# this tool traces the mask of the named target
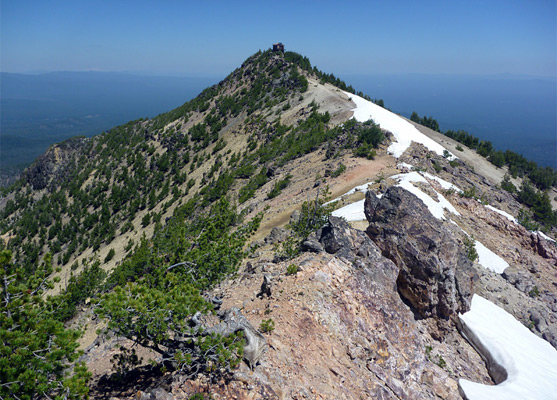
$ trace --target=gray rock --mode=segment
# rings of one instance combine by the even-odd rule
[[[537,309],[533,308],[529,310],[530,318],[531,321],[534,322],[534,326],[536,327],[538,331],[542,332],[546,331],[548,327],[547,324],[546,320],[542,315]]]
[[[265,243],[269,244],[273,244],[278,242],[282,242],[288,238],[292,233],[291,231],[281,227],[273,227],[270,233],[265,239]]]
[[[534,285],[531,281],[530,277],[525,273],[518,270],[516,266],[510,266],[502,273],[502,277],[522,292],[527,293],[532,289]]]
[[[261,298],[266,297],[270,297],[272,293],[272,279],[270,275],[265,274],[261,286],[260,291],[257,295],[257,297]]]
[[[308,251],[317,253],[325,251],[322,245],[319,241],[315,233],[311,233],[302,243],[302,250],[304,251]]]
[[[258,364],[268,347],[265,337],[251,325],[238,308],[232,308],[218,313],[222,321],[220,324],[206,330],[208,334],[214,333],[226,336],[230,335],[239,331],[243,331],[246,342],[244,347],[243,356],[249,367],[252,369]]]
[[[364,207],[364,212],[367,220],[370,222],[375,212],[375,209],[377,205],[378,205],[380,200],[373,191],[369,190],[366,193]]]
[[[350,227],[346,221],[338,217],[330,216],[326,225],[320,229],[320,241],[326,251],[331,254],[336,254],[339,250],[344,249],[348,250],[352,247],[349,239],[350,233]]]
[[[297,223],[300,219],[300,215],[301,217],[300,211],[296,210],[294,211],[293,211],[290,217],[290,223]]]
[[[151,391],[151,399],[154,400],[172,400],[175,398],[169,393],[161,388],[157,388]]]
[[[61,181],[67,179],[75,165],[73,161],[89,140],[88,138],[71,138],[61,143],[53,145],[30,166],[22,173],[22,178],[30,184],[34,190],[40,190],[45,188],[51,184],[59,185]]]
[[[400,187],[391,187],[378,202],[372,195],[366,196],[366,200],[370,223],[366,231],[385,256],[394,262],[400,270],[397,282],[398,291],[412,306],[417,314],[424,318],[435,317],[442,331],[448,328],[447,321],[457,322],[458,313],[463,313],[469,310],[475,282],[479,279],[458,238],[439,220],[433,217],[423,202],[414,195]]]

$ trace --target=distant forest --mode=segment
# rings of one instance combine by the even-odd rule
[[[0,102],[1,117],[0,146],[0,185],[4,186],[12,182],[14,177],[46,150],[49,146],[74,136],[93,136],[123,123],[143,117],[152,117],[175,107],[194,97],[204,89],[220,79],[220,77],[197,78],[140,76],[118,73],[80,72],[58,72],[36,75],[1,73],[2,91]]]
[[[552,209],[548,192],[552,187],[557,186],[557,171],[550,167],[543,167],[519,154],[510,150],[502,151],[495,149],[491,142],[482,140],[463,130],[447,130],[443,134],[472,149],[499,168],[507,166],[510,175],[514,178],[524,178],[520,188],[516,188],[507,174],[501,184],[502,188],[514,194],[520,202],[532,208],[532,215],[525,214],[519,215],[519,221],[529,229],[535,230],[539,228],[531,219],[550,227],[557,225],[557,218]],[[421,117],[414,111],[411,116],[411,120],[436,131],[441,132],[438,122],[432,117]],[[464,150],[459,145],[456,150]]]

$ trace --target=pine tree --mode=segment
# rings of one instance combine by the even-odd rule
[[[23,269],[12,263],[12,255],[10,251],[5,250],[0,253],[0,277],[1,281],[0,298],[0,399],[33,399],[38,397],[79,399],[85,397],[88,391],[87,382],[90,376],[85,366],[81,364],[72,365],[79,355],[77,340],[81,332],[65,329],[63,323],[55,319],[48,302],[43,299],[43,292],[52,285],[48,279],[52,271],[50,254],[46,256],[44,262],[30,275],[25,274]]]

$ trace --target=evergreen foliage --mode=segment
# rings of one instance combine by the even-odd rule
[[[411,121],[418,123],[422,125],[438,132],[441,132],[440,129],[438,122],[433,117],[429,117],[423,116],[425,117],[421,117],[416,113],[418,112],[413,111],[410,118]]]
[[[202,291],[211,287],[236,270],[244,255],[243,247],[247,239],[258,227],[261,215],[245,225],[239,226],[239,217],[227,199],[223,197],[205,214],[192,219],[191,206],[187,205],[179,208],[167,226],[156,232],[151,242],[143,240],[134,253],[117,268],[109,279],[109,285],[118,284],[115,288],[102,297],[96,310],[99,315],[109,320],[109,328],[117,333],[157,352],[173,367],[186,370],[193,374],[200,372],[216,372],[223,373],[235,367],[241,360],[243,341],[240,334],[227,337],[205,334],[197,328],[190,327],[189,322],[195,313],[206,313],[212,311],[212,304],[203,298]]]
[[[77,399],[85,397],[88,392],[87,383],[90,375],[84,365],[77,364],[70,368],[79,355],[77,342],[80,332],[65,329],[63,323],[57,320],[49,303],[43,299],[44,291],[51,286],[48,277],[52,271],[49,256],[45,257],[45,261],[36,268],[32,274],[27,274],[24,270],[13,263],[11,252],[3,249],[0,253],[0,273],[3,283],[0,293],[1,298],[0,315],[0,397],[4,399],[67,398]]]
[[[290,182],[292,175],[288,174],[285,178],[276,182],[271,190],[268,194],[267,196],[270,200],[271,199],[278,196],[284,188],[286,188]]]
[[[508,150],[504,152],[495,150],[491,142],[487,141],[481,141],[467,132],[462,130],[456,131],[448,130],[443,134],[477,151],[477,153],[485,157],[497,167],[508,166],[510,174],[514,177],[528,177],[533,184],[539,189],[543,191],[547,190],[557,185],[557,173],[552,167],[540,167],[533,161],[528,160],[521,155],[512,151]]]

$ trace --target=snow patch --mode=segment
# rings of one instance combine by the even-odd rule
[[[536,233],[541,237],[548,241],[555,243],[557,243],[555,240],[549,237],[542,232],[541,231],[537,231],[534,233]]]
[[[535,335],[511,315],[491,302],[475,294],[472,299],[471,308],[469,312],[459,316],[462,323],[465,336],[483,356],[486,360],[491,374],[498,384],[494,386],[480,384],[463,379],[459,379],[459,385],[468,400],[546,400],[555,399],[557,391],[557,352],[549,343]]]
[[[401,169],[405,169],[409,172],[414,171],[415,169],[415,167],[407,163],[401,162],[397,164],[397,168]]]
[[[459,193],[463,192],[460,188],[455,185],[436,176],[430,174],[426,172],[425,174],[423,175],[429,179],[434,180],[440,184],[440,185],[443,189],[448,190],[452,189]]]
[[[442,156],[446,149],[439,144],[423,134],[410,123],[401,117],[361,97],[347,92],[343,92],[356,104],[356,108],[352,110],[354,113],[353,117],[360,122],[364,122],[371,119],[383,129],[391,132],[397,140],[389,146],[388,151],[396,158],[401,156],[413,142],[420,143],[430,150]],[[452,153],[450,159],[456,158]]]
[[[451,203],[447,201],[443,195],[432,189],[437,194],[438,202],[417,187],[412,183],[420,182],[429,183],[420,173],[413,171],[409,173],[395,175],[390,177],[399,183],[395,186],[399,186],[416,195],[427,207],[434,217],[442,220],[445,219],[444,209],[456,215],[461,215]],[[354,221],[365,220],[364,207],[365,200],[361,200],[343,207],[334,211],[332,215],[345,218],[349,221]],[[355,187],[343,195],[329,202],[331,203],[340,199],[357,191],[366,191],[368,187],[372,182]],[[448,182],[429,174],[425,174],[430,179],[435,180],[440,183],[443,188],[455,188],[455,190],[460,190],[455,186]],[[381,194],[376,196],[380,198]]]
[[[364,205],[365,199],[355,202],[336,210],[332,212],[332,215],[338,217],[342,217],[349,221],[360,221],[366,219],[364,211]]]
[[[450,212],[456,215],[460,215],[460,213],[456,210],[452,204],[448,202],[444,196],[434,190],[438,197],[439,201],[436,201],[411,183],[416,182],[423,182],[427,183],[426,179],[418,173],[414,171],[406,174],[401,174],[391,177],[399,182],[397,185],[416,195],[427,207],[433,216],[441,220],[445,219],[444,212],[445,209]]]
[[[487,208],[503,216],[508,219],[508,220],[517,224],[519,224],[518,223],[517,219],[510,214],[502,210],[496,208],[490,205],[486,205]]]
[[[368,189],[368,186],[372,184],[374,182],[367,182],[367,183],[355,187],[347,192],[336,198],[332,200],[325,203],[323,205],[327,205],[337,201],[341,200],[343,197],[348,196],[356,192],[361,192],[365,193]]]
[[[501,275],[509,265],[505,260],[490,250],[486,247],[479,241],[475,240],[475,248],[478,254],[478,263],[485,268],[493,271]]]

